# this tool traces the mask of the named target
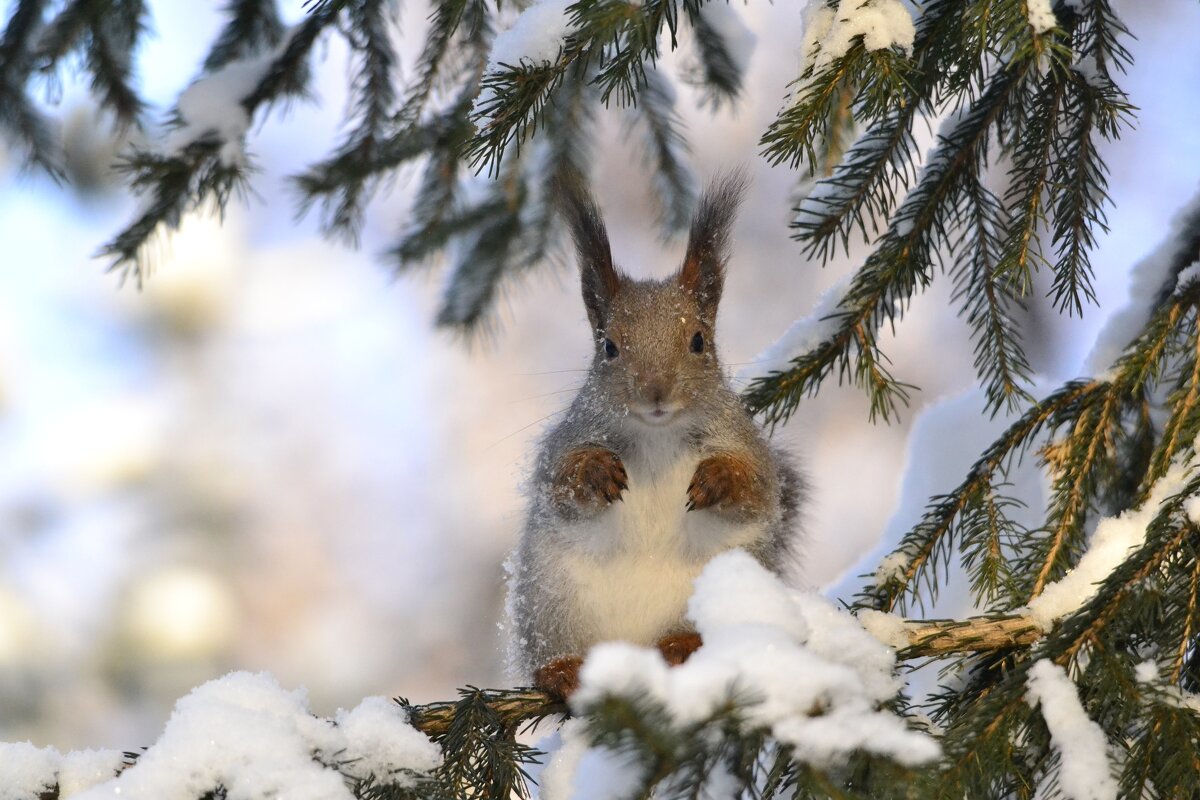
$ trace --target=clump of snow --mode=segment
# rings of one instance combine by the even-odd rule
[[[811,0],[805,11],[805,31],[802,43],[803,65],[812,64],[815,70],[819,70],[848,52],[855,40],[861,37],[864,48],[870,52],[894,47],[911,52],[916,29],[911,14],[900,0],[840,0],[836,10],[829,9],[822,0]]]
[[[219,154],[222,165],[231,166],[245,162],[244,137],[251,124],[251,118],[243,102],[259,85],[272,65],[289,43],[291,35],[285,35],[277,46],[265,53],[251,58],[235,60],[195,81],[182,92],[176,103],[180,124],[166,140],[167,152],[178,153],[191,144],[209,137],[215,137],[222,143]]]
[[[561,746],[554,753],[541,775],[539,783],[539,797],[543,800],[618,800],[634,795],[644,776],[642,768],[620,754],[604,747],[591,747],[587,734],[585,718],[572,718],[560,728]]]
[[[1032,600],[1025,609],[1033,621],[1048,632],[1055,622],[1078,609],[1096,594],[1099,584],[1137,548],[1144,543],[1149,525],[1158,514],[1164,502],[1184,488],[1193,471],[1193,459],[1174,461],[1167,473],[1154,484],[1146,500],[1141,506],[1101,520],[1095,530],[1088,548],[1075,567],[1058,581],[1048,584],[1040,595]],[[1186,508],[1196,508],[1190,499]]]
[[[1108,758],[1106,740],[1102,729],[1086,715],[1074,684],[1063,669],[1051,661],[1043,659],[1032,664],[1027,681],[1026,701],[1033,707],[1039,706],[1050,733],[1052,745],[1060,756],[1058,783],[1063,794],[1072,800],[1116,800],[1118,788]]]
[[[113,778],[124,766],[124,753],[112,750],[89,750],[71,751],[63,756],[58,774],[59,797],[64,799],[73,797],[83,791]]]
[[[505,68],[551,64],[559,58],[564,40],[573,29],[571,18],[566,11],[574,0],[537,0],[520,14],[509,28],[497,34],[490,50],[485,74],[500,72]],[[484,110],[494,97],[494,92],[486,86],[475,99],[472,113],[483,125],[488,121]]]
[[[523,63],[535,65],[554,62],[559,56],[563,41],[572,29],[571,19],[567,12],[568,7],[576,0],[539,0],[523,11],[508,29],[497,34],[490,50],[487,71],[495,71],[502,66],[519,66]]]
[[[793,360],[809,352],[834,335],[838,329],[839,320],[835,314],[850,284],[852,276],[847,276],[825,291],[818,300],[811,314],[795,320],[781,336],[738,373],[738,379],[751,380],[778,372],[787,372]]]
[[[59,760],[58,754],[54,750],[37,748],[27,741],[20,743],[0,743],[0,797],[4,800],[22,800],[28,797],[36,797],[43,791],[54,786]]]
[[[439,764],[439,748],[408,724],[404,710],[380,698],[369,698],[353,711],[338,713],[338,724],[312,716],[304,690],[286,691],[269,675],[238,672],[204,684],[179,700],[161,736],[136,762],[117,777],[78,795],[83,800],[98,800],[115,796],[152,797],[161,800],[193,800],[223,785],[230,797],[285,797],[298,800],[349,800],[353,797],[337,764],[347,775],[403,784],[410,782],[409,773],[427,772]]]
[[[1198,194],[1175,216],[1171,232],[1152,252],[1133,267],[1129,302],[1106,321],[1086,362],[1086,373],[1097,376],[1107,371],[1139,333],[1155,307],[1159,293],[1169,280],[1172,265],[1181,254],[1185,222],[1200,212],[1200,194]],[[1187,253],[1188,257],[1195,257],[1196,253]]]
[[[1071,65],[1071,69],[1081,76],[1084,82],[1093,88],[1102,89],[1106,87],[1106,81],[1094,55],[1081,56],[1077,54]]]
[[[871,580],[876,585],[884,585],[890,582],[902,579],[912,561],[911,554],[903,550],[897,550],[882,558]]]
[[[780,742],[793,746],[796,758],[821,768],[842,763],[854,751],[867,751],[911,766],[936,760],[941,750],[933,738],[909,728],[903,719],[880,709],[902,686],[894,675],[895,653],[875,639],[850,615],[815,593],[792,591],[745,552],[736,550],[716,556],[697,579],[687,613],[705,643],[685,664],[670,669],[657,650],[620,643],[604,643],[592,649],[581,671],[581,686],[571,702],[582,713],[609,696],[649,697],[661,704],[677,724],[699,723],[717,711],[733,692],[751,699],[744,722],[749,728],[769,730]]]
[[[1176,282],[1175,293],[1181,292],[1200,277],[1200,260],[1197,260],[1179,272]]]
[[[1027,0],[1027,15],[1030,25],[1036,34],[1042,34],[1056,27],[1058,23],[1052,10],[1050,0]]]
[[[1200,525],[1200,496],[1194,496],[1188,498],[1184,503],[1183,507],[1184,511],[1188,518],[1192,523]]]
[[[340,710],[335,717],[340,738],[344,740],[344,751],[339,756],[345,774],[364,779],[370,776],[388,776],[401,769],[419,773],[428,773],[437,767],[441,759],[440,749],[422,733],[411,726],[406,712],[391,700],[379,696],[366,698],[351,711]],[[397,775],[392,780],[401,785],[411,785],[412,781],[406,775]]]
[[[868,609],[864,609],[858,612],[856,616],[861,625],[872,635],[881,642],[890,647],[901,649],[907,647],[911,642],[909,635],[909,626],[904,619],[896,615]]]
[[[59,789],[58,796],[64,799],[76,796],[82,791],[113,777],[123,765],[124,757],[120,751],[94,750],[72,751],[64,755],[53,748],[38,748],[27,742],[15,743],[0,743],[0,800],[36,800],[41,794],[57,785]]]
[[[1135,679],[1140,683],[1153,683],[1157,681],[1159,677],[1159,668],[1157,663],[1152,660],[1146,660],[1136,665],[1134,669]]]

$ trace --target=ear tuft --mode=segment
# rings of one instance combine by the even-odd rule
[[[723,287],[726,263],[729,257],[730,237],[732,225],[748,183],[743,170],[734,170],[718,176],[701,197],[691,226],[685,259],[677,277],[680,287],[697,297],[703,311],[714,317]]]
[[[610,246],[604,222],[598,206],[585,184],[583,177],[577,173],[555,180],[553,192],[557,199],[557,205],[571,233],[581,270],[583,297],[590,321],[595,330],[604,327],[613,301],[620,287],[620,277],[613,263]]]

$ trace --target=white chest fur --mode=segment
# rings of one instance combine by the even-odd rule
[[[571,587],[572,614],[582,629],[590,632],[590,642],[619,639],[639,644],[650,644],[669,631],[680,628],[693,581],[711,557],[722,550],[748,544],[763,535],[763,525],[730,523],[709,510],[687,511],[687,490],[700,459],[684,445],[677,435],[668,431],[642,439],[643,447],[625,456],[629,487],[621,499],[591,520],[570,524],[560,531],[567,546],[566,571]]]

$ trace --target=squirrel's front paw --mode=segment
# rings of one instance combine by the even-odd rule
[[[623,464],[617,454],[605,448],[589,447],[571,451],[564,458],[556,474],[554,491],[556,499],[561,503],[592,508],[604,507],[619,499],[628,486],[628,477]]]
[[[759,478],[753,466],[747,460],[732,454],[718,454],[705,459],[698,465],[687,491],[688,499],[687,507],[689,511],[711,508],[716,511],[748,511],[761,505],[761,490]]]

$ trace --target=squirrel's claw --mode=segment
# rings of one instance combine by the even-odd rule
[[[687,491],[688,497],[687,511],[691,511],[711,508],[717,511],[752,508],[761,501],[761,491],[756,473],[748,461],[733,454],[723,453],[705,459],[699,464]]]
[[[596,506],[607,505],[622,499],[622,493],[628,489],[628,476],[623,464],[617,454],[607,448],[597,447],[586,447],[571,451],[562,461],[555,478],[555,488],[557,496],[578,506]]]

